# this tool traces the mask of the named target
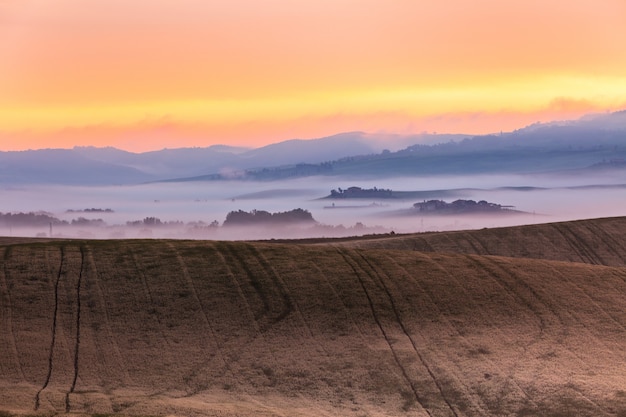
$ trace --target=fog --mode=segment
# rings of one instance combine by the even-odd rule
[[[321,177],[268,182],[233,181],[160,183],[125,186],[82,187],[72,186],[25,186],[0,188],[0,213],[45,212],[58,219],[70,223],[80,218],[104,221],[99,225],[54,225],[51,233],[55,237],[124,238],[258,239],[346,236],[373,233],[401,233],[469,229],[624,215],[626,204],[626,182],[615,176],[518,175],[465,176],[377,179]],[[449,202],[458,199],[483,200],[513,208],[525,214],[511,212],[440,216],[410,212],[414,203],[425,199],[323,199],[333,189],[353,187],[409,191],[448,190],[446,194],[431,193],[427,199],[440,199]],[[293,225],[282,227],[236,227],[222,226],[227,214],[236,210],[279,212],[289,211],[298,208],[308,210],[319,225]],[[0,236],[50,236],[50,225],[33,227],[0,224]],[[160,225],[142,223],[145,218],[159,218]],[[88,211],[84,209],[110,209],[111,212]],[[126,222],[140,222],[135,226],[128,226]]]

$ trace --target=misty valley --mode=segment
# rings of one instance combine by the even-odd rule
[[[252,239],[330,237],[383,233],[403,233],[483,228],[622,215],[625,187],[617,176],[514,175],[500,176],[478,175],[370,180],[316,177],[267,182],[250,181],[161,183],[119,186],[22,185],[0,189],[2,204],[0,223],[1,234],[9,236],[52,237],[218,239]],[[228,213],[247,212],[283,213],[299,209],[308,212],[312,221],[227,224]],[[449,205],[456,201],[484,202],[503,208],[497,211],[439,210],[430,211],[425,203],[436,200]],[[31,218],[21,218],[18,213],[32,213]]]
[[[112,148],[81,147],[17,152],[0,152],[0,211],[6,219],[0,223],[0,234],[15,236],[122,238],[268,239],[286,237],[327,237],[381,233],[403,233],[481,228],[624,215],[626,178],[626,111],[589,116],[576,120],[531,125],[511,132],[480,136],[423,134],[419,135],[388,135],[351,132],[313,140],[291,140],[253,149],[224,146],[172,149],[137,154]],[[223,227],[230,212],[281,213],[304,209],[314,220],[308,224],[248,224]],[[37,212],[51,219],[31,222],[8,221],[6,216]],[[462,204],[469,200],[483,205]]]

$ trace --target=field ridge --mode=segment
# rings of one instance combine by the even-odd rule
[[[311,243],[179,241],[151,240],[49,240],[0,243],[0,414],[247,416],[493,416],[626,416],[626,254],[620,240],[626,229],[623,217],[514,228],[384,237]],[[540,248],[520,247],[533,239]],[[509,249],[511,257],[499,255]]]

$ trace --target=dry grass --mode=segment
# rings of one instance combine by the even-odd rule
[[[351,248],[343,246],[231,242],[135,241],[57,241],[0,245],[0,411],[0,417],[21,414],[91,416],[101,415],[270,416],[620,416],[626,415],[626,268],[577,263],[466,254]],[[519,241],[524,234],[536,233],[546,253],[560,253],[561,249],[547,247],[553,229],[572,227],[551,225],[539,230],[513,228],[507,234]],[[606,264],[609,252],[620,258],[619,245],[611,243],[612,250],[598,245],[593,252]],[[505,232],[493,243],[486,229],[478,239],[485,247],[504,247]],[[611,229],[616,242],[621,230]]]
[[[349,239],[334,242],[328,241],[322,242],[350,247],[409,250],[425,252],[442,252],[493,255],[521,258],[542,259],[576,262],[613,266],[624,266],[626,262],[626,217],[596,219],[546,224],[452,232],[414,234],[391,236],[377,236],[370,238]]]

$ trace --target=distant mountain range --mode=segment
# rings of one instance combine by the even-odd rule
[[[217,145],[204,148],[180,148],[141,153],[133,153],[113,148],[77,147],[70,149],[48,149],[13,152],[0,152],[0,184],[47,183],[85,185],[129,184],[219,173],[224,174],[243,170],[301,163],[317,163],[353,155],[366,154],[380,151],[381,141],[377,136],[358,132],[353,132],[312,140],[291,140],[255,149],[240,148],[222,145]]]
[[[417,135],[395,135],[352,132],[311,140],[290,140],[254,149],[217,145],[204,148],[180,148],[141,153],[134,153],[112,148],[78,147],[71,149],[47,149],[16,152],[0,152],[0,185],[39,183],[45,184],[92,185],[128,184],[158,181],[199,181],[241,178],[256,180],[273,180],[314,175],[389,176],[477,173],[518,173],[590,169],[609,169],[626,167],[626,111],[587,116],[577,120],[536,124],[511,132],[486,136],[425,134]]]

